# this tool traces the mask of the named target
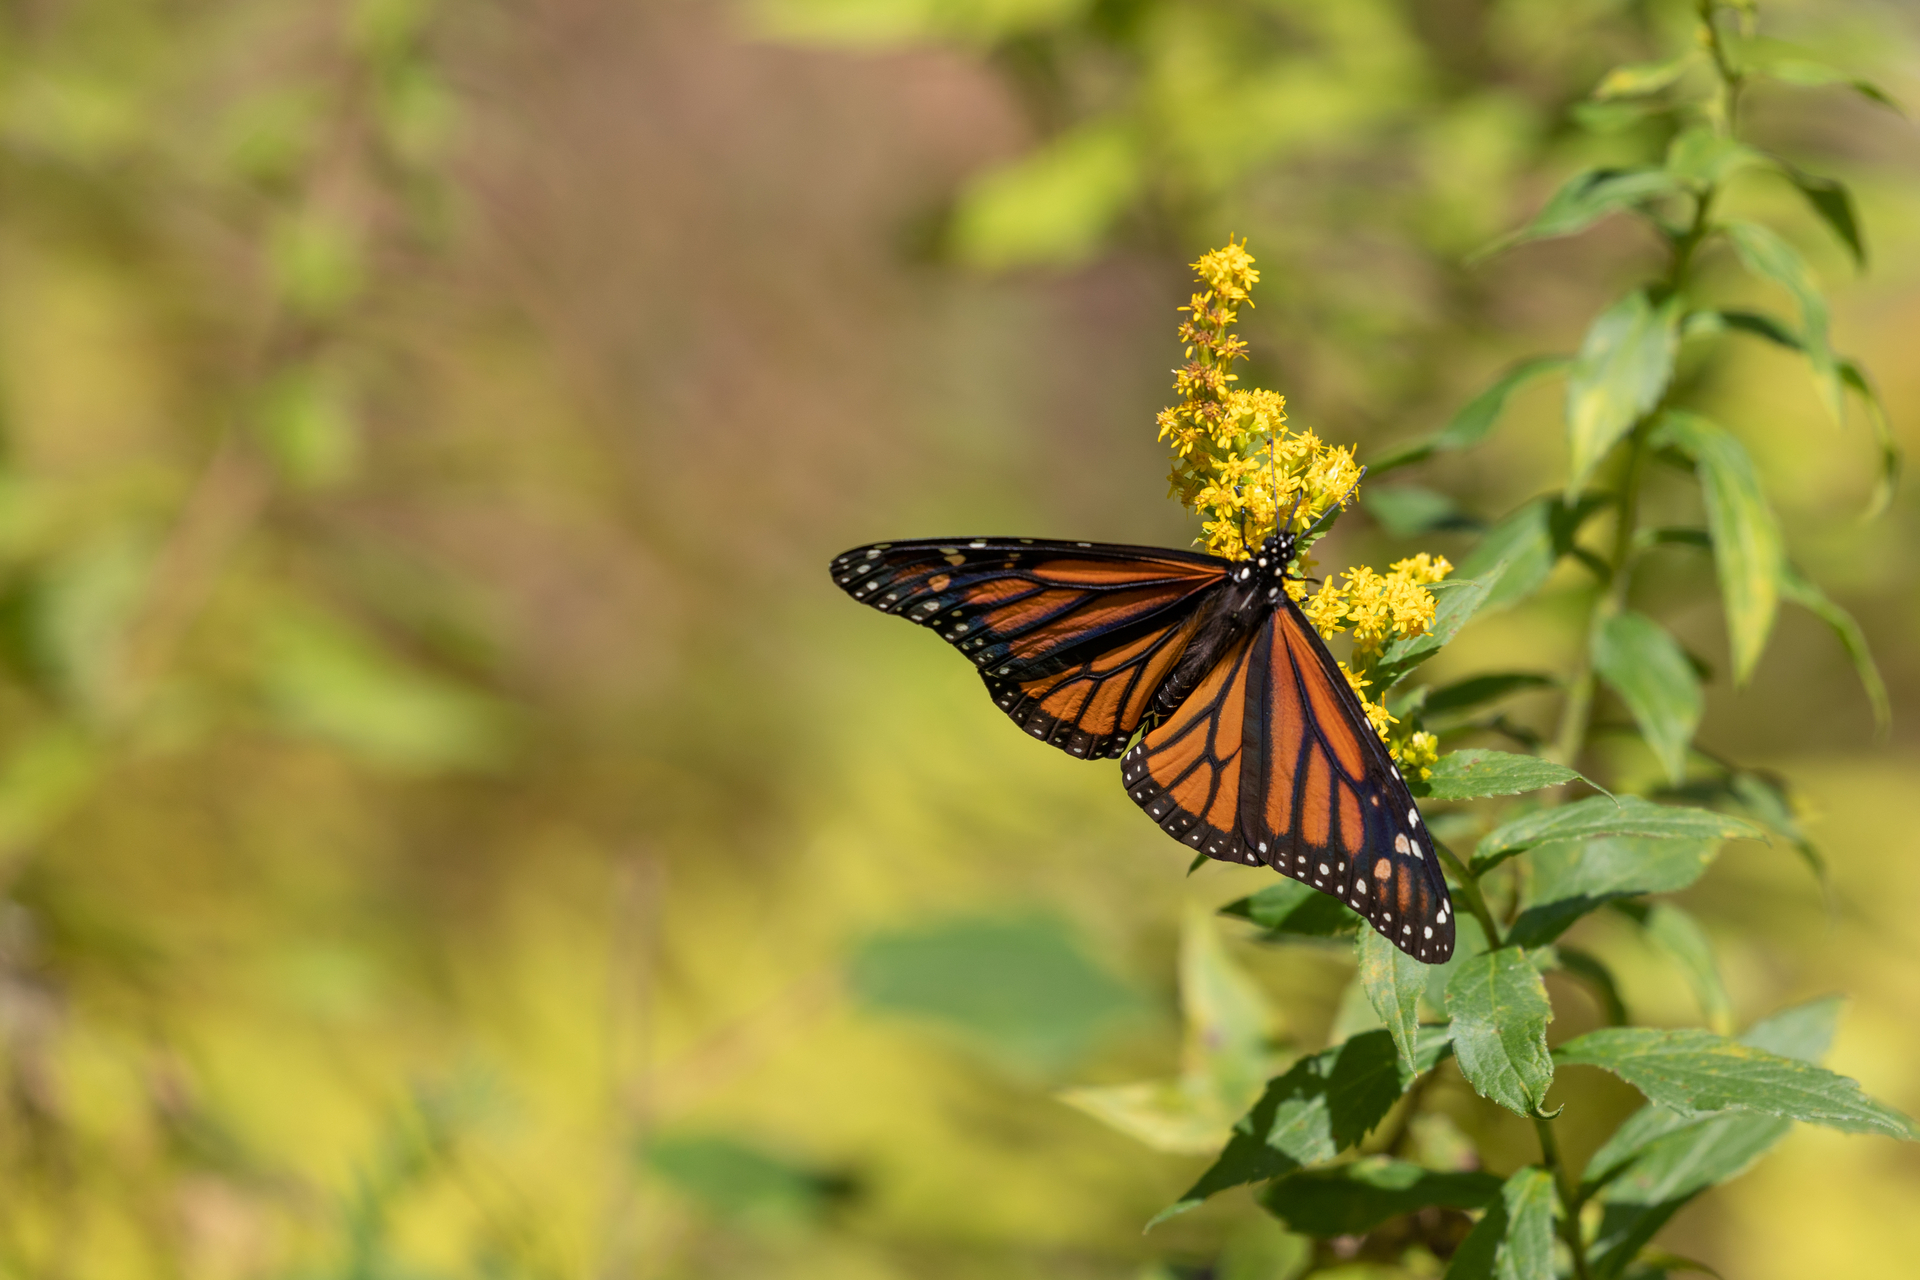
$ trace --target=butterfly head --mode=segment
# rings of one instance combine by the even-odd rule
[[[1284,576],[1293,560],[1298,536],[1285,526],[1267,537],[1253,558],[1257,569],[1268,575],[1276,577]]]

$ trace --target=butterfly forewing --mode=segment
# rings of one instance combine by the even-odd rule
[[[1193,635],[1196,606],[1223,581],[1229,564],[1214,557],[1155,548],[1017,539],[949,539],[880,544],[847,552],[832,563],[834,581],[856,599],[933,629],[976,663],[996,704],[1034,737],[1082,758],[1118,754],[1146,714],[1149,702]]]

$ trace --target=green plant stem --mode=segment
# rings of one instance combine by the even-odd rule
[[[1454,854],[1437,840],[1432,840],[1433,845],[1443,862],[1453,873],[1462,897],[1470,911],[1480,923],[1487,937],[1490,949],[1497,949],[1503,945],[1503,936],[1479,886],[1478,876]]]
[[[1585,1254],[1579,1218],[1581,1204],[1578,1187],[1561,1156],[1551,1119],[1535,1117],[1533,1121],[1542,1152],[1542,1164],[1553,1178],[1562,1207],[1561,1232],[1570,1250],[1577,1280],[1592,1280]]]

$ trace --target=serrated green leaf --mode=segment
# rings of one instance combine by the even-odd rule
[[[1553,1062],[1546,1043],[1546,1026],[1552,1019],[1552,1008],[1539,973],[1521,949],[1509,947],[1480,955],[1460,965],[1447,983],[1446,1004],[1452,1023],[1453,1050],[1462,1074],[1477,1093],[1524,1116],[1538,1115],[1553,1077]]]
[[[1699,1192],[1738,1176],[1790,1131],[1790,1120],[1738,1111],[1696,1119],[1650,1104],[1628,1118],[1589,1161],[1584,1185],[1605,1208],[1592,1252],[1596,1277],[1616,1276],[1672,1216]],[[1841,1001],[1827,997],[1762,1020],[1739,1038],[1743,1043],[1807,1063],[1823,1057],[1831,1041]]]
[[[1880,1134],[1905,1139],[1920,1137],[1920,1131],[1905,1115],[1865,1095],[1853,1080],[1811,1065],[1761,1050],[1699,1029],[1627,1028],[1600,1029],[1575,1039],[1558,1051],[1563,1062],[1601,1066],[1636,1087],[1651,1101],[1686,1115],[1733,1109],[1798,1120],[1846,1132]]]
[[[1413,1080],[1400,1061],[1388,1031],[1381,1030],[1357,1036],[1341,1045],[1305,1058],[1269,1083],[1259,1102],[1234,1126],[1233,1134],[1219,1158],[1178,1201],[1155,1217],[1148,1227],[1195,1207],[1212,1195],[1235,1186],[1280,1176],[1308,1165],[1323,1162],[1356,1143],[1383,1119]],[[1429,1071],[1449,1046],[1445,1028],[1424,1030],[1416,1046],[1415,1067]]]
[[[1678,963],[1701,1008],[1702,1013],[1709,1027],[1723,1035],[1732,1029],[1732,1007],[1713,952],[1711,941],[1698,921],[1683,909],[1669,901],[1652,905],[1641,923],[1649,941]]]
[[[1419,1032],[1418,1005],[1426,983],[1426,965],[1401,950],[1373,928],[1358,930],[1356,946],[1358,978],[1372,1007],[1391,1036],[1403,1064],[1410,1072],[1414,1070],[1416,1047]]]
[[[1672,374],[1681,310],[1677,295],[1655,303],[1643,289],[1630,294],[1600,314],[1589,329],[1569,375],[1566,414],[1571,450],[1570,474],[1565,498],[1570,504],[1606,454],[1664,395]]]
[[[974,180],[961,196],[953,212],[949,233],[950,250],[964,263],[990,270],[1036,265],[1063,266],[1085,262],[1097,252],[1110,229],[1137,197],[1145,179],[1139,144],[1128,129],[1109,123],[1095,123],[1061,136]]]
[[[1510,368],[1457,412],[1442,429],[1429,438],[1393,448],[1369,464],[1369,473],[1376,476],[1425,459],[1435,453],[1467,449],[1477,444],[1487,436],[1502,414],[1510,397],[1521,388],[1540,377],[1563,370],[1570,362],[1565,356],[1544,356],[1523,360]]]
[[[1784,544],[1778,521],[1765,495],[1752,460],[1736,437],[1700,415],[1672,410],[1661,417],[1657,438],[1693,458],[1704,498],[1730,640],[1736,686],[1745,684],[1763,651],[1777,611],[1780,579],[1784,561]]]
[[[1469,678],[1428,692],[1421,713],[1430,718],[1463,713],[1523,690],[1558,687],[1559,680],[1543,673],[1525,672],[1497,672]]]
[[[1624,700],[1644,738],[1674,784],[1684,777],[1687,751],[1705,708],[1698,678],[1683,649],[1656,621],[1628,609],[1606,619],[1595,631],[1591,655],[1596,674]]]
[[[1891,710],[1888,694],[1863,632],[1852,616],[1789,563],[1783,570],[1781,589],[1784,598],[1810,611],[1830,628],[1842,644],[1868,697],[1878,729],[1883,735],[1890,724]]]
[[[1468,749],[1443,755],[1431,768],[1431,776],[1420,786],[1420,794],[1444,801],[1519,794],[1584,779],[1578,772],[1539,757],[1481,749]]]
[[[1664,839],[1609,837],[1600,839],[1559,841],[1538,845],[1532,854],[1528,904],[1509,930],[1509,942],[1524,946],[1540,946],[1555,941],[1578,919],[1613,900],[1642,894],[1675,892],[1697,881],[1720,849],[1720,839]]]
[[[1488,1210],[1456,1252],[1445,1274],[1445,1280],[1553,1280],[1553,1220],[1554,1190],[1551,1176],[1543,1169],[1528,1167],[1515,1172],[1501,1187],[1499,1198],[1489,1203]]]
[[[1701,50],[1695,49],[1670,60],[1622,65],[1608,72],[1593,91],[1592,98],[1603,101],[1627,97],[1638,97],[1658,92],[1676,83],[1688,70],[1704,61]]]
[[[1722,227],[1747,270],[1782,287],[1793,295],[1800,309],[1802,322],[1801,346],[1814,374],[1816,386],[1835,421],[1845,422],[1842,384],[1837,362],[1830,345],[1828,307],[1808,267],[1798,251],[1771,230],[1758,224],[1736,221]]]
[[[1317,938],[1338,936],[1356,930],[1362,919],[1338,900],[1299,881],[1284,879],[1247,897],[1221,907],[1221,913],[1246,919],[1273,934]]]
[[[1663,168],[1588,169],[1572,176],[1557,190],[1531,222],[1472,255],[1470,261],[1478,260],[1500,251],[1530,241],[1575,235],[1612,213],[1644,205],[1680,190]]]
[[[1477,1172],[1436,1172],[1412,1163],[1380,1157],[1371,1157],[1332,1168],[1297,1171],[1273,1182],[1259,1195],[1262,1206],[1292,1230],[1316,1239],[1365,1234],[1388,1220],[1432,1205],[1459,1209],[1478,1208],[1499,1195],[1502,1185],[1498,1176]]]
[[[1665,840],[1721,840],[1735,838],[1765,839],[1762,829],[1739,818],[1699,808],[1659,805],[1637,796],[1625,795],[1619,797],[1595,796],[1566,805],[1525,814],[1498,827],[1479,842],[1472,862],[1476,875],[1517,853],[1553,841],[1588,839],[1606,836],[1633,836]]]
[[[1433,584],[1429,589],[1435,595],[1435,618],[1426,634],[1398,639],[1388,645],[1371,671],[1372,678],[1383,689],[1390,686],[1410,670],[1432,656],[1451,640],[1484,603],[1497,581],[1500,570],[1496,568],[1479,578],[1453,578]]]

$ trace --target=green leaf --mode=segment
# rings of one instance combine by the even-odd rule
[[[1890,421],[1876,387],[1857,363],[1849,359],[1840,359],[1838,369],[1842,382],[1856,393],[1864,403],[1880,455],[1879,476],[1864,518],[1873,519],[1883,513],[1892,502],[1902,465],[1902,451],[1893,433]]]
[[[1356,1036],[1339,1046],[1305,1058],[1269,1083],[1259,1102],[1234,1126],[1233,1135],[1218,1159],[1178,1201],[1153,1218],[1148,1227],[1195,1207],[1212,1195],[1238,1185],[1278,1177],[1308,1165],[1321,1163],[1357,1143],[1382,1120],[1415,1078],[1399,1060],[1390,1034],[1382,1029]],[[1416,1046],[1415,1067],[1429,1071],[1449,1046],[1445,1028],[1424,1029]]]
[[[1027,266],[1069,266],[1085,262],[1097,253],[1111,228],[1139,196],[1145,178],[1138,142],[1128,130],[1109,123],[1095,123],[1063,135],[976,180],[965,190],[954,210],[949,234],[952,251],[964,263],[990,270]]]
[[[1403,1064],[1409,1072],[1413,1071],[1419,1030],[1418,1005],[1426,983],[1426,965],[1401,950],[1374,929],[1359,929],[1356,945],[1359,980],[1371,1005],[1390,1034]]]
[[[1784,569],[1781,586],[1784,598],[1810,611],[1830,628],[1843,645],[1869,700],[1878,729],[1883,736],[1890,725],[1891,708],[1886,686],[1869,649],[1864,633],[1852,616],[1789,563]]]
[[[1073,1060],[1120,1019],[1139,1010],[1141,1001],[1131,989],[1086,956],[1062,921],[1046,917],[1006,920],[981,916],[875,935],[858,946],[849,963],[849,986],[859,1002],[872,1009],[929,1020],[950,1029],[991,1052],[1027,1066],[1054,1070]]]
[[[1393,448],[1369,464],[1369,474],[1377,476],[1399,467],[1421,461],[1435,453],[1462,450],[1477,444],[1488,435],[1503,413],[1510,397],[1522,387],[1543,376],[1563,370],[1570,362],[1565,356],[1543,356],[1524,360],[1511,367],[1498,379],[1461,408],[1440,431],[1429,438]]]
[[[1423,707],[1423,714],[1430,718],[1463,713],[1523,690],[1558,687],[1559,681],[1552,676],[1529,672],[1501,672],[1472,677],[1428,692]]]
[[[1875,83],[1813,59],[1782,51],[1777,47],[1756,45],[1756,49],[1767,48],[1767,53],[1749,53],[1749,61],[1754,70],[1780,82],[1800,87],[1819,87],[1843,85],[1871,101],[1903,114],[1898,102]]]
[[[1185,1030],[1180,1078],[1107,1086],[1064,1089],[1055,1097],[1157,1150],[1196,1154],[1217,1152],[1228,1139],[1231,1126],[1258,1097],[1270,1073],[1269,1040],[1273,1018],[1257,984],[1228,956],[1209,912],[1190,903],[1183,925],[1179,969],[1181,1006]]]
[[[1553,1211],[1555,1195],[1551,1175],[1537,1167],[1526,1167],[1513,1174],[1501,1188],[1498,1200],[1490,1203],[1487,1212],[1462,1243],[1445,1273],[1445,1280],[1553,1280]]]
[[[639,1156],[653,1173],[712,1212],[727,1219],[770,1222],[811,1220],[819,1217],[835,1200],[843,1199],[854,1189],[848,1177],[804,1167],[761,1148],[723,1134],[665,1134],[646,1144]]]
[[[1738,1111],[1694,1119],[1651,1103],[1629,1117],[1589,1161],[1584,1185],[1590,1195],[1597,1189],[1604,1213],[1592,1251],[1596,1276],[1616,1276],[1672,1216],[1699,1192],[1740,1175],[1790,1131],[1790,1120]],[[1805,1062],[1817,1062],[1829,1046],[1841,1003],[1828,998],[1787,1010],[1754,1026],[1740,1038],[1742,1043]]]
[[[1864,270],[1867,263],[1867,252],[1856,209],[1849,188],[1841,181],[1808,173],[1775,157],[1773,162],[1789,179],[1815,212],[1849,251],[1858,269]]]
[[[1298,1171],[1274,1181],[1260,1194],[1260,1204],[1294,1231],[1316,1238],[1363,1235],[1391,1219],[1430,1206],[1464,1209],[1481,1207],[1501,1192],[1500,1178],[1479,1172],[1435,1172],[1409,1162],[1379,1157],[1371,1157],[1331,1168]]]
[[[1808,267],[1798,251],[1771,230],[1758,224],[1736,221],[1722,227],[1747,269],[1789,291],[1800,307],[1802,322],[1801,346],[1815,376],[1816,386],[1834,420],[1844,422],[1843,390],[1837,362],[1830,346],[1828,307]]]
[[[1649,1100],[1686,1115],[1733,1109],[1804,1121],[1845,1132],[1882,1134],[1903,1139],[1920,1137],[1920,1130],[1903,1114],[1865,1095],[1852,1079],[1698,1029],[1626,1028],[1597,1029],[1561,1047],[1562,1062],[1600,1066],[1638,1088]]]
[[[1713,953],[1711,940],[1697,920],[1677,905],[1663,901],[1649,908],[1641,923],[1649,941],[1679,964],[1700,1005],[1705,1020],[1712,1029],[1723,1034],[1731,1030],[1733,1010]]]
[[[1417,485],[1400,484],[1392,486],[1371,486],[1361,489],[1360,503],[1391,535],[1407,537],[1442,529],[1476,529],[1480,523],[1464,513],[1453,498],[1436,490]]]
[[[1645,894],[1677,892],[1697,881],[1719,851],[1721,839],[1608,837],[1596,839],[1558,841],[1539,845],[1532,854],[1528,904],[1510,928],[1508,938],[1514,945],[1539,946],[1554,942],[1576,920],[1612,900]]]
[[[1452,800],[1519,794],[1576,780],[1586,781],[1577,771],[1538,757],[1481,749],[1467,749],[1442,756],[1431,768],[1431,776],[1425,781],[1422,793],[1435,799]]]
[[[1765,165],[1769,160],[1759,152],[1705,125],[1699,125],[1677,134],[1669,145],[1664,168],[1678,182],[1699,191],[1719,185],[1740,168]]]
[[[1221,907],[1221,913],[1246,919],[1275,935],[1322,938],[1340,935],[1356,930],[1362,919],[1338,900],[1299,881],[1284,879],[1247,897]]]
[[[1600,168],[1581,171],[1564,182],[1530,223],[1470,256],[1472,262],[1526,242],[1576,234],[1616,211],[1643,206],[1680,190],[1669,174],[1658,168],[1611,169]]]
[[[1624,795],[1619,797],[1595,796],[1566,805],[1525,814],[1498,827],[1482,839],[1476,849],[1472,864],[1476,875],[1521,851],[1553,841],[1585,839],[1606,836],[1633,836],[1664,840],[1719,840],[1735,838],[1766,839],[1760,828],[1739,818],[1699,808],[1661,805],[1636,796]]]
[[[1603,101],[1621,98],[1645,96],[1666,89],[1680,80],[1690,68],[1705,62],[1700,49],[1694,49],[1667,61],[1621,65],[1607,73],[1593,92],[1592,98]]]
[[[1735,436],[1701,416],[1683,411],[1669,411],[1661,417],[1656,438],[1681,450],[1694,461],[1703,494],[1726,617],[1737,686],[1745,684],[1762,653],[1777,610],[1785,548],[1778,521],[1762,489],[1753,461]]]
[[[1593,321],[1569,375],[1566,412],[1572,456],[1566,498],[1570,505],[1605,455],[1664,395],[1672,374],[1681,310],[1677,295],[1656,304],[1643,289],[1625,296]]]
[[[1627,609],[1608,618],[1595,631],[1591,656],[1596,673],[1624,700],[1646,741],[1672,781],[1678,783],[1684,776],[1688,748],[1703,712],[1703,698],[1695,671],[1681,647],[1659,624],[1642,614]]]
[[[1544,497],[1522,505],[1491,528],[1456,569],[1460,577],[1484,577],[1505,564],[1483,607],[1489,609],[1504,608],[1532,595],[1547,578],[1560,558],[1574,549],[1574,537],[1588,518],[1611,505],[1609,498],[1587,493],[1570,507],[1558,496]]]
[[[1436,599],[1435,619],[1427,633],[1420,636],[1397,639],[1388,645],[1372,669],[1372,677],[1382,689],[1389,687],[1411,669],[1432,656],[1451,640],[1484,603],[1498,579],[1496,570],[1477,578],[1452,578],[1429,586]]]
[[[1472,958],[1458,967],[1446,986],[1446,1006],[1451,1017],[1454,1054],[1463,1075],[1478,1094],[1522,1115],[1538,1116],[1553,1078],[1553,1061],[1547,1047],[1545,1030],[1554,1015],[1540,974],[1521,949],[1508,947]]]

